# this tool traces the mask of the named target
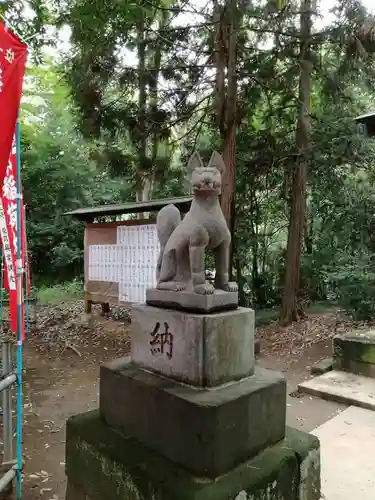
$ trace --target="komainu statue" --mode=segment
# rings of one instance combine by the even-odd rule
[[[225,167],[222,157],[219,153],[214,152],[207,166],[203,164],[199,154],[194,152],[187,165],[188,176],[192,186],[193,194],[193,200],[189,211],[182,220],[179,210],[172,204],[161,209],[157,217],[157,228],[160,245],[160,253],[157,266],[157,289],[177,291],[185,290],[205,295],[214,293],[215,288],[231,292],[237,292],[237,284],[229,281],[229,255],[231,236],[219,202],[222,177]],[[205,278],[205,252],[206,248],[214,249],[216,260],[215,286],[207,282]]]

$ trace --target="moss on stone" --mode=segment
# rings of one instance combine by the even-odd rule
[[[362,352],[360,357],[360,361],[364,363],[373,364],[375,365],[375,345],[372,345],[368,344],[363,346]]]
[[[298,500],[301,461],[308,456],[309,450],[318,450],[319,445],[317,439],[300,432],[289,429],[287,438],[226,474],[216,479],[199,478],[129,438],[122,436],[102,422],[98,410],[70,418],[67,425],[66,454],[66,469],[69,480],[80,487],[92,500],[240,500],[244,499],[271,500]]]
[[[334,339],[334,358],[335,364],[340,363],[344,366],[347,361],[353,361],[371,364],[375,364],[375,342],[372,338],[370,339],[364,335],[351,336],[349,337],[344,335]]]
[[[361,375],[368,377],[375,378],[375,337],[372,331],[364,334],[360,333],[354,334],[353,333],[335,337],[333,344],[333,369],[340,370]]]

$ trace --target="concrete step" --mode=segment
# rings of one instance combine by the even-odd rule
[[[298,389],[300,392],[325,399],[330,400],[349,405],[353,405],[367,409],[375,410],[375,379],[337,370],[333,370],[317,377],[299,384]]]

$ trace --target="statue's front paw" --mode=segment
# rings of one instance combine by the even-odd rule
[[[205,295],[209,295],[214,293],[214,288],[211,284],[207,283],[203,284],[197,285],[194,287],[194,291],[199,294]]]
[[[185,284],[180,282],[176,282],[176,286],[175,291],[181,291],[185,290],[186,286]]]
[[[225,291],[230,292],[237,292],[238,290],[238,286],[236,282],[228,282],[223,288]]]

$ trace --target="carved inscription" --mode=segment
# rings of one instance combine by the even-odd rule
[[[150,334],[152,338],[149,343],[152,355],[162,354],[166,355],[168,359],[171,359],[173,355],[173,334],[169,330],[169,326],[167,322],[164,322],[164,331],[160,333],[160,329],[161,325],[160,322],[157,322],[154,329]]]

